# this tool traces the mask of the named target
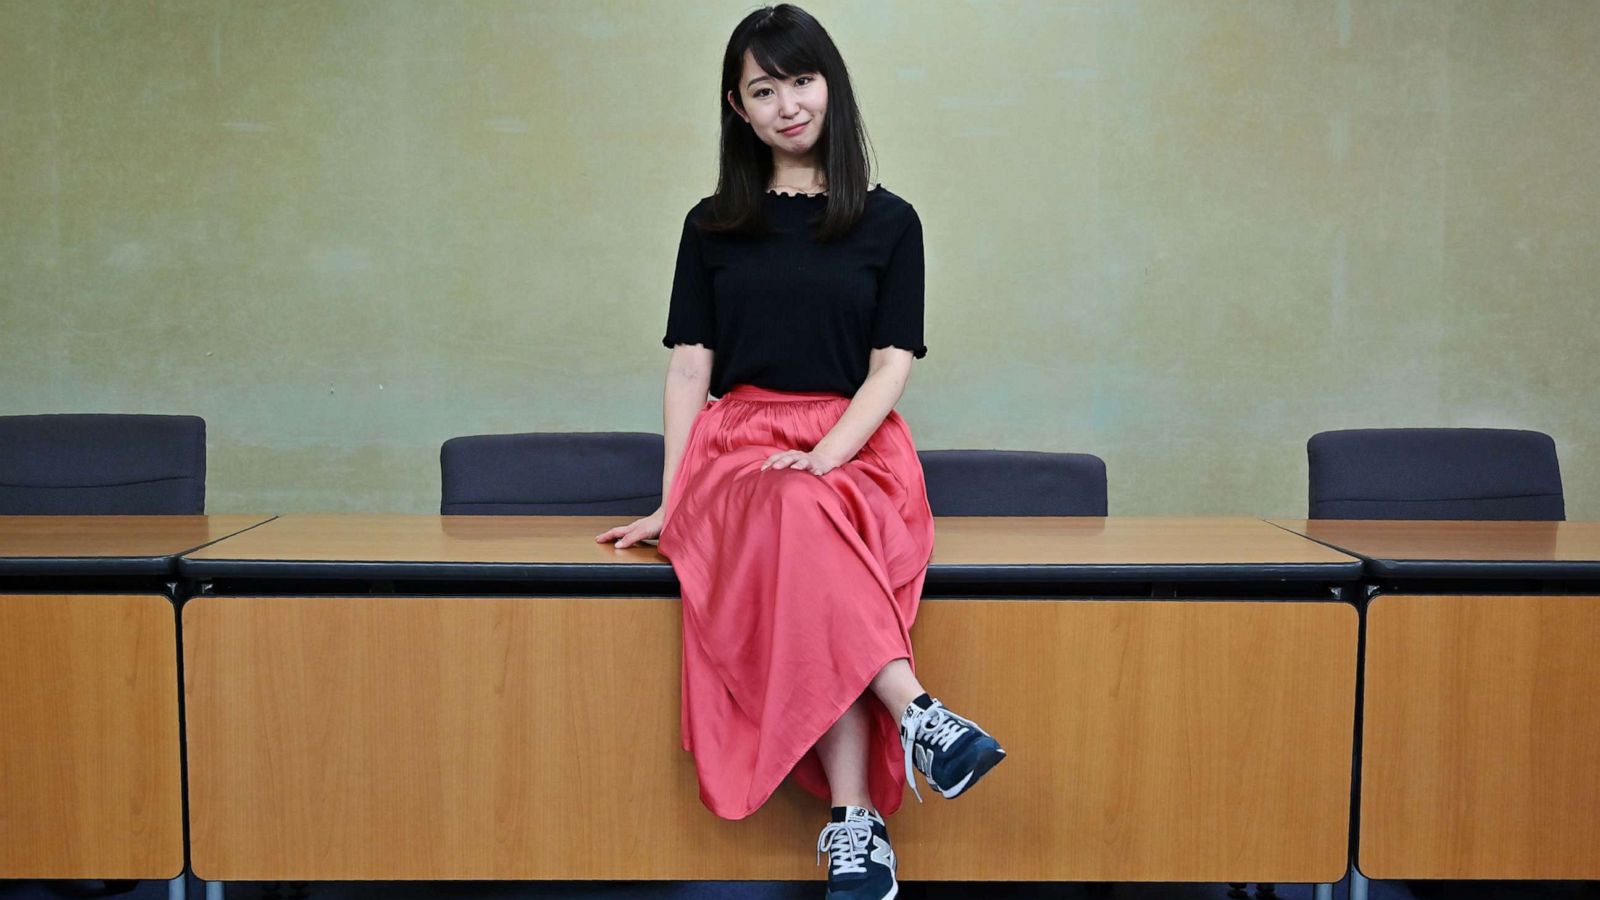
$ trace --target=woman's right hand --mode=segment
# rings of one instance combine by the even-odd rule
[[[617,548],[624,548],[645,540],[650,540],[658,538],[663,528],[664,510],[659,507],[656,511],[627,525],[613,528],[597,536],[596,541],[601,543],[614,541]]]

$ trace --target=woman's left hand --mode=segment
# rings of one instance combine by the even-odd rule
[[[785,450],[771,455],[761,467],[761,471],[770,468],[793,468],[811,472],[819,477],[836,468],[838,464],[813,451]]]

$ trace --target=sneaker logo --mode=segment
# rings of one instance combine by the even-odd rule
[[[887,866],[892,870],[896,868],[895,856],[889,843],[879,836],[873,835],[873,847],[870,854],[870,859],[874,862]]]
[[[913,748],[914,759],[916,767],[927,776],[931,771],[933,756],[933,752],[931,748],[919,745]]]

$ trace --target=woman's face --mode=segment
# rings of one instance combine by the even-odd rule
[[[827,84],[819,73],[798,74],[785,79],[770,75],[759,66],[751,52],[746,50],[739,85],[739,97],[730,92],[727,100],[742,118],[750,124],[760,140],[779,151],[792,155],[805,155],[817,144],[822,132],[828,99]]]

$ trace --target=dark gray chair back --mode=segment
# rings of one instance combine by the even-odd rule
[[[664,440],[661,434],[621,432],[559,433],[460,436],[446,441],[441,448],[442,514],[505,515],[648,515],[662,503],[661,482],[664,463]]]
[[[935,516],[1107,516],[1107,480],[1105,464],[1100,458],[1089,454],[1012,450],[919,450],[931,509]]]
[[[120,414],[56,414],[0,417],[0,515],[127,515],[204,514],[206,455],[204,419],[192,416]]]
[[[1542,433],[1518,430],[1454,428],[1448,429],[1370,429],[1323,432],[1308,440],[1309,476],[1309,517],[1317,519],[1561,520],[1565,518],[1563,490],[1554,440]]]

